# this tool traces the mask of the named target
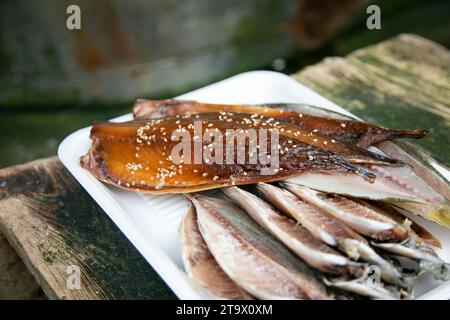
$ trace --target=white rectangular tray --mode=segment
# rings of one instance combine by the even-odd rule
[[[91,142],[89,137],[90,127],[78,130],[67,137],[60,145],[58,151],[59,158],[71,173],[95,200],[158,273],[167,284],[180,299],[205,299],[210,298],[207,293],[193,283],[185,274],[181,259],[180,248],[179,225],[187,204],[181,195],[146,195],[122,190],[101,183],[88,172],[80,167],[79,158],[87,152]],[[181,99],[191,99],[209,103],[242,104],[273,103],[281,102],[292,103],[306,103],[349,114],[347,111],[283,74],[269,71],[255,71],[244,73],[177,97]],[[450,282],[444,283],[433,280],[431,276],[425,275],[414,288],[416,297],[420,299],[450,299]],[[412,219],[424,226],[443,243],[443,249],[438,252],[445,261],[450,261],[450,232],[419,217],[412,217]],[[118,122],[132,119],[131,113],[112,120]]]

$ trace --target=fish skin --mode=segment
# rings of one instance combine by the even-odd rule
[[[194,193],[190,198],[196,209],[200,231],[212,254],[225,273],[247,292],[259,299],[333,299],[331,295],[327,293],[326,287],[315,277],[319,275],[291,253],[263,230],[239,208],[225,201]]]
[[[182,163],[180,167],[173,169],[174,163],[169,157],[173,147],[179,143],[166,138],[161,134],[161,130],[171,133],[180,126],[185,127],[193,123],[191,119],[174,117],[155,120],[148,125],[149,121],[134,121],[123,123],[101,123],[94,125],[91,131],[92,145],[87,154],[80,159],[81,166],[90,172],[101,181],[114,185],[120,188],[150,193],[182,193],[266,181],[280,180],[307,171],[343,171],[352,173],[372,181],[376,177],[372,174],[366,175],[365,171],[348,163],[338,155],[287,136],[280,134],[279,141],[281,148],[288,149],[279,158],[279,169],[275,174],[261,175],[261,169],[270,166],[259,163],[253,164],[244,163],[224,164],[213,163],[191,164]],[[203,120],[224,132],[228,129],[248,128],[248,126],[217,120]],[[171,173],[176,172],[172,175],[160,173],[161,169]],[[147,141],[142,139],[149,136],[153,138]],[[152,133],[156,131],[154,142]],[[195,148],[192,142],[191,151]],[[227,150],[224,144],[223,151]],[[309,160],[313,157],[314,161]]]
[[[385,216],[395,221],[399,224],[404,225],[410,228],[410,236],[416,243],[421,245],[425,243],[436,247],[442,249],[442,245],[439,240],[435,237],[427,230],[423,227],[417,223],[409,219],[403,214],[392,206],[388,204],[381,202],[365,201],[367,200],[353,198],[353,200],[371,208],[376,211],[380,214]]]
[[[333,194],[327,194],[295,184],[285,183],[281,185],[303,200],[309,202],[325,211],[362,235],[381,241],[398,242],[405,240],[409,235],[409,229],[403,225],[399,224],[394,220],[369,207],[345,197]]]
[[[328,273],[337,274],[346,277],[361,277],[365,269],[361,264],[353,262],[336,251],[315,238],[305,229],[300,225],[276,212],[272,207],[261,199],[250,193],[237,187],[223,188],[222,191],[240,207],[244,210],[263,228],[283,243],[297,255],[312,267]]]
[[[381,270],[381,278],[387,282],[406,288],[411,286],[413,279],[406,277],[397,270],[392,264],[381,257],[370,247],[365,239],[347,226],[321,209],[303,201],[293,194],[286,190],[264,183],[258,183],[257,188],[269,202],[281,211],[297,220],[301,225],[307,229],[316,237],[331,246],[335,246],[348,255],[351,259],[357,259],[360,257],[367,262],[375,264],[379,266]]]
[[[378,166],[374,165],[364,166],[360,166],[377,177],[373,183],[367,183],[355,180],[352,176],[338,172],[332,174],[325,172],[306,172],[294,177],[287,178],[287,182],[298,184],[327,193],[334,193],[346,196],[371,200],[379,200],[390,204],[398,208],[423,217],[429,220],[437,223],[445,227],[450,228],[450,202],[444,198],[421,179],[414,174],[407,166]]]
[[[195,114],[214,111],[217,112],[242,112],[261,115],[265,115],[276,119],[294,124],[308,130],[317,130],[324,135],[335,138],[349,145],[355,145],[362,148],[366,148],[376,143],[391,139],[406,138],[421,138],[426,135],[429,131],[420,129],[412,130],[399,130],[389,129],[359,121],[344,119],[336,119],[304,113],[296,112],[296,109],[303,109],[294,104],[254,105],[235,105],[209,104],[186,100],[150,100],[138,99],[133,108],[133,114],[136,119],[169,116],[187,114]]]
[[[385,200],[386,203],[390,204],[399,210],[416,215],[421,216],[426,219],[449,229],[450,229],[450,201],[446,200],[442,202],[437,201],[435,202],[420,203],[412,201],[394,200]]]
[[[360,242],[367,243],[365,239],[343,223],[334,218],[321,209],[308,203],[303,201],[293,194],[288,191],[266,183],[258,183],[257,188],[264,198],[277,209],[294,219],[310,232],[314,237],[331,246],[337,247],[351,258],[355,260],[359,258],[358,252],[353,249],[353,242],[348,243],[348,239]]]
[[[388,156],[398,159],[409,165],[416,175],[424,181],[445,199],[450,200],[450,184],[437,170],[430,165],[429,161],[434,162],[445,168],[446,166],[436,161],[435,159],[431,158],[430,152],[413,143],[404,141],[388,141],[377,144],[376,147],[382,151]]]
[[[332,139],[313,130],[306,130],[301,127],[291,123],[281,121],[277,121],[273,118],[262,115],[255,117],[251,114],[244,113],[224,112],[211,112],[207,113],[202,113],[194,115],[187,115],[183,116],[197,119],[201,119],[207,121],[215,121],[219,120],[233,123],[235,125],[242,125],[244,130],[249,127],[260,129],[276,129],[284,135],[290,138],[339,155],[345,160],[353,164],[372,164],[395,165],[403,165],[403,163],[395,159],[392,159],[381,154],[372,152],[356,146],[343,143]]]
[[[210,292],[214,296],[220,299],[241,300],[253,300],[252,296],[246,292],[230,279],[217,263],[208,248],[201,235],[197,223],[197,219],[194,207],[190,205],[182,220],[181,226],[182,258],[187,274],[195,281]]]

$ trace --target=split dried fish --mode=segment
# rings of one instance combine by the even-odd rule
[[[333,194],[328,194],[304,187],[299,185],[287,183],[281,184],[294,194],[303,200],[312,204],[322,209],[337,219],[341,221],[359,233],[377,240],[393,242],[399,242],[405,240],[409,234],[409,228],[404,225],[400,225],[396,221],[385,215],[380,214],[379,212],[358,202],[345,197]]]
[[[187,274],[198,283],[216,297],[223,299],[253,299],[250,295],[237,285],[234,281],[229,278],[217,263],[212,255],[203,239],[198,226],[195,210],[191,205],[182,220],[181,227],[182,257]]]
[[[323,210],[302,200],[288,191],[265,183],[258,183],[257,188],[268,201],[284,213],[292,217],[308,230],[316,237],[329,245],[337,247],[351,258],[356,260],[360,257],[364,260],[379,266],[381,271],[381,278],[387,282],[405,288],[409,288],[412,284],[413,278],[406,276],[399,271],[388,261],[384,259],[371,248],[366,240],[350,228]]]
[[[438,248],[442,248],[442,245],[439,240],[423,227],[415,222],[408,219],[405,215],[401,213],[391,205],[381,202],[366,201],[366,200],[353,198],[353,200],[358,202],[365,206],[366,206],[391,219],[402,225],[409,226],[410,230],[410,236],[412,240],[419,244],[428,244]]]
[[[407,166],[385,166],[370,165],[366,166],[362,166],[365,170],[374,174],[377,177],[373,183],[365,183],[365,181],[358,181],[351,176],[338,172],[331,173],[323,172],[308,172],[288,179],[287,181],[295,184],[299,184],[310,188],[324,192],[359,198],[384,201],[391,204],[396,207],[423,217],[429,220],[440,224],[446,227],[450,227],[450,202],[437,192],[421,179]]]
[[[364,148],[379,142],[392,139],[405,138],[420,138],[427,134],[429,131],[419,129],[415,130],[399,130],[389,129],[359,121],[343,119],[335,119],[327,117],[315,115],[305,112],[302,105],[288,104],[240,105],[208,104],[195,101],[179,100],[146,100],[140,99],[136,101],[133,110],[133,114],[135,118],[155,118],[186,114],[195,114],[209,112],[241,112],[251,114],[263,115],[281,121],[289,122],[299,126],[307,130],[314,130],[329,137],[332,137],[348,144]],[[299,112],[296,110],[303,110]]]
[[[202,236],[215,259],[228,276],[236,283],[251,295],[260,299],[329,299],[333,298],[327,291],[325,286],[316,278],[317,273],[297,258],[263,230],[242,210],[226,201],[197,194],[190,197],[197,211],[198,222]]]
[[[417,145],[410,142],[402,141],[387,141],[382,143],[377,144],[377,148],[384,152],[386,155],[399,160],[409,165],[416,175],[426,183],[436,192],[449,201],[450,198],[450,185],[447,179],[431,165],[430,162],[440,165],[442,167],[446,167],[432,158],[430,152]]]
[[[229,165],[225,159],[217,159],[211,163],[205,160],[205,153],[212,142],[198,137],[208,132],[211,136],[215,132],[225,132],[229,129],[245,131],[253,126],[230,121],[212,120],[212,115],[204,115],[194,118],[204,124],[196,134],[194,119],[176,117],[145,121],[134,121],[123,123],[101,123],[94,125],[91,131],[92,145],[90,150],[81,160],[81,165],[100,180],[125,189],[151,193],[190,192],[229,186],[284,179],[302,172],[338,172],[342,171],[357,175],[373,182],[375,175],[367,173],[362,169],[349,163],[336,153],[314,146],[314,138],[310,136],[295,137],[293,131],[288,135],[280,131],[278,146],[271,146],[270,135],[258,140],[255,147],[265,145],[267,147],[282,151],[273,174],[262,174],[262,168],[270,169],[272,164],[269,160],[262,162],[261,158],[253,164],[239,162],[236,158],[239,153],[236,145],[232,153],[234,157]],[[171,137],[175,131],[186,137],[188,143],[187,152],[176,149],[181,158],[178,164],[173,162],[172,155],[174,148],[179,147],[179,140],[172,141]],[[226,138],[215,142],[224,150],[228,148]],[[244,148],[244,159],[250,159],[253,151],[249,148]],[[360,161],[365,155],[358,154],[354,156]],[[270,153],[268,154],[262,150],[264,156],[270,158]],[[196,162],[198,150],[200,159]],[[351,157],[349,148],[347,157]],[[252,128],[260,128],[256,125]]]
[[[244,190],[237,187],[223,188],[223,192],[250,215],[257,223],[290,249],[312,267],[325,272],[342,275],[346,277],[351,276],[358,278],[362,276],[364,270],[363,266],[350,260],[311,235],[310,232],[292,220],[279,214],[269,205],[261,199],[254,195]]]
[[[431,272],[435,277],[437,279],[446,281],[450,280],[450,264],[447,263],[440,258],[433,249],[426,245],[417,244],[413,239],[408,239],[401,243],[372,243],[372,245],[396,255],[419,261],[421,269]]]
[[[410,220],[388,205],[381,203],[375,203],[357,199],[353,199],[362,206],[366,207],[382,216],[408,227],[409,230],[407,238],[398,243],[372,242],[372,245],[378,248],[399,256],[405,257],[414,260],[419,261],[420,269],[429,271],[434,275],[436,279],[443,280],[449,280],[450,276],[449,268],[449,264],[442,260],[434,250],[428,244],[441,248],[442,246],[438,239],[437,239],[424,228]]]

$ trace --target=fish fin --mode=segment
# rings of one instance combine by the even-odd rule
[[[344,280],[339,278],[335,279],[331,279],[323,278],[325,285],[354,293],[374,299],[389,300],[396,300],[405,297],[403,290],[393,286],[389,286],[389,289],[382,284],[384,283],[372,283],[369,278],[369,270],[370,269],[366,268],[362,276],[356,279],[348,280]]]

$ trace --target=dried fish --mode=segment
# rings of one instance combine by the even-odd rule
[[[369,201],[354,198],[353,200],[358,202],[365,206],[369,207],[373,210],[377,211],[379,214],[384,215],[402,225],[409,226],[410,230],[410,238],[420,245],[425,243],[434,246],[438,248],[442,248],[442,245],[439,240],[430,233],[430,232],[420,225],[413,221],[408,219],[408,218],[397,210],[392,206],[386,203]]]
[[[230,143],[225,138],[214,141],[219,147],[213,151],[222,150],[224,159],[220,157],[213,160],[209,159],[204,152],[211,144],[209,140],[200,138],[215,132],[226,133],[228,129],[245,131],[253,126],[230,121],[214,120],[205,113],[204,117],[194,118],[204,125],[197,131],[193,119],[176,117],[145,121],[134,121],[123,123],[101,123],[94,125],[91,131],[92,145],[88,153],[81,158],[81,166],[89,171],[100,180],[125,189],[151,193],[190,192],[229,186],[284,179],[302,172],[329,171],[338,172],[342,171],[351,173],[372,181],[376,178],[373,174],[367,174],[364,170],[349,163],[335,153],[312,145],[315,138],[306,136],[297,139],[280,132],[277,146],[272,146],[269,134],[255,142],[255,150],[262,150],[255,162],[246,161],[240,162],[237,158],[241,150],[233,143],[231,153],[234,158],[226,158]],[[244,159],[250,159],[253,151],[250,147],[243,150]],[[262,146],[264,141],[265,146],[276,150],[269,153]],[[183,136],[172,140],[171,137],[174,132]],[[178,162],[171,156],[175,149]],[[354,158],[362,159],[365,155],[358,154]],[[272,170],[270,174],[263,173],[264,169]],[[271,162],[275,156],[279,156],[278,161]],[[184,142],[180,149],[180,139]],[[265,162],[260,157],[267,157]],[[260,128],[257,124],[252,128]],[[283,153],[277,153],[281,149]]]
[[[295,184],[299,184],[319,191],[338,194],[352,197],[383,201],[440,224],[446,227],[450,227],[450,202],[434,190],[414,173],[408,166],[385,166],[369,165],[367,166],[362,166],[365,170],[374,174],[378,178],[372,183],[365,183],[365,181],[358,181],[351,176],[338,172],[329,173],[325,172],[306,172],[297,176],[288,179],[287,181]]]
[[[227,276],[214,259],[209,250],[200,233],[194,208],[191,205],[182,220],[181,229],[182,251],[182,258],[188,275],[213,295],[222,299],[254,299]]]
[[[254,195],[244,190],[237,187],[229,187],[221,190],[239,206],[247,212],[253,219],[301,258],[312,267],[325,272],[347,276],[361,277],[363,273],[364,269],[362,265],[354,262],[329,247],[314,237],[303,227],[292,220],[279,214],[269,205],[261,199]]]
[[[368,244],[366,240],[347,226],[323,210],[302,200],[290,192],[268,184],[262,183],[257,184],[258,189],[268,201],[281,211],[298,221],[301,225],[307,229],[316,237],[329,245],[337,247],[351,258],[356,260],[360,257],[364,260],[379,266],[381,270],[381,278],[387,282],[406,288],[411,286],[413,279],[404,275],[400,272],[389,262],[376,253]]]
[[[215,198],[196,194],[190,197],[196,209],[200,231],[212,254],[221,267],[230,278],[241,287],[252,295],[260,299],[331,299],[332,297],[321,282],[316,279],[317,274],[258,226],[245,212],[228,202]]]
[[[450,264],[449,264],[442,260],[432,248],[426,245],[417,244],[413,239],[408,239],[401,243],[372,243],[372,245],[376,247],[397,255],[419,261],[421,269],[429,271],[434,275],[436,279],[447,281],[450,280]]]
[[[322,209],[347,225],[360,234],[382,241],[397,242],[405,240],[409,234],[409,228],[399,224],[394,220],[387,216],[381,214],[375,210],[358,202],[345,197],[332,194],[328,194],[311,189],[296,184],[284,183],[282,185],[301,199],[314,205]]]
[[[157,118],[165,116],[170,116],[186,114],[195,114],[209,112],[240,112],[265,116],[297,125],[307,130],[315,130],[324,135],[332,137],[345,143],[364,148],[379,142],[392,139],[405,138],[421,138],[429,132],[425,130],[396,130],[384,128],[359,121],[344,119],[335,119],[327,117],[314,115],[307,112],[297,111],[306,109],[301,105],[290,104],[240,105],[208,104],[195,101],[179,100],[150,100],[138,99],[134,105],[133,112],[135,118]]]
[[[450,201],[441,199],[431,200],[428,202],[423,203],[414,201],[390,200],[385,201],[390,204],[396,208],[400,211],[417,215],[421,216],[428,220],[432,221],[445,227],[450,229]]]
[[[377,148],[384,152],[384,154],[399,160],[409,165],[416,175],[420,178],[444,198],[448,200],[450,199],[450,185],[447,179],[440,174],[429,162],[437,164],[445,168],[445,166],[433,159],[430,153],[419,146],[410,142],[402,141],[398,141],[394,142],[388,141],[377,144]]]

